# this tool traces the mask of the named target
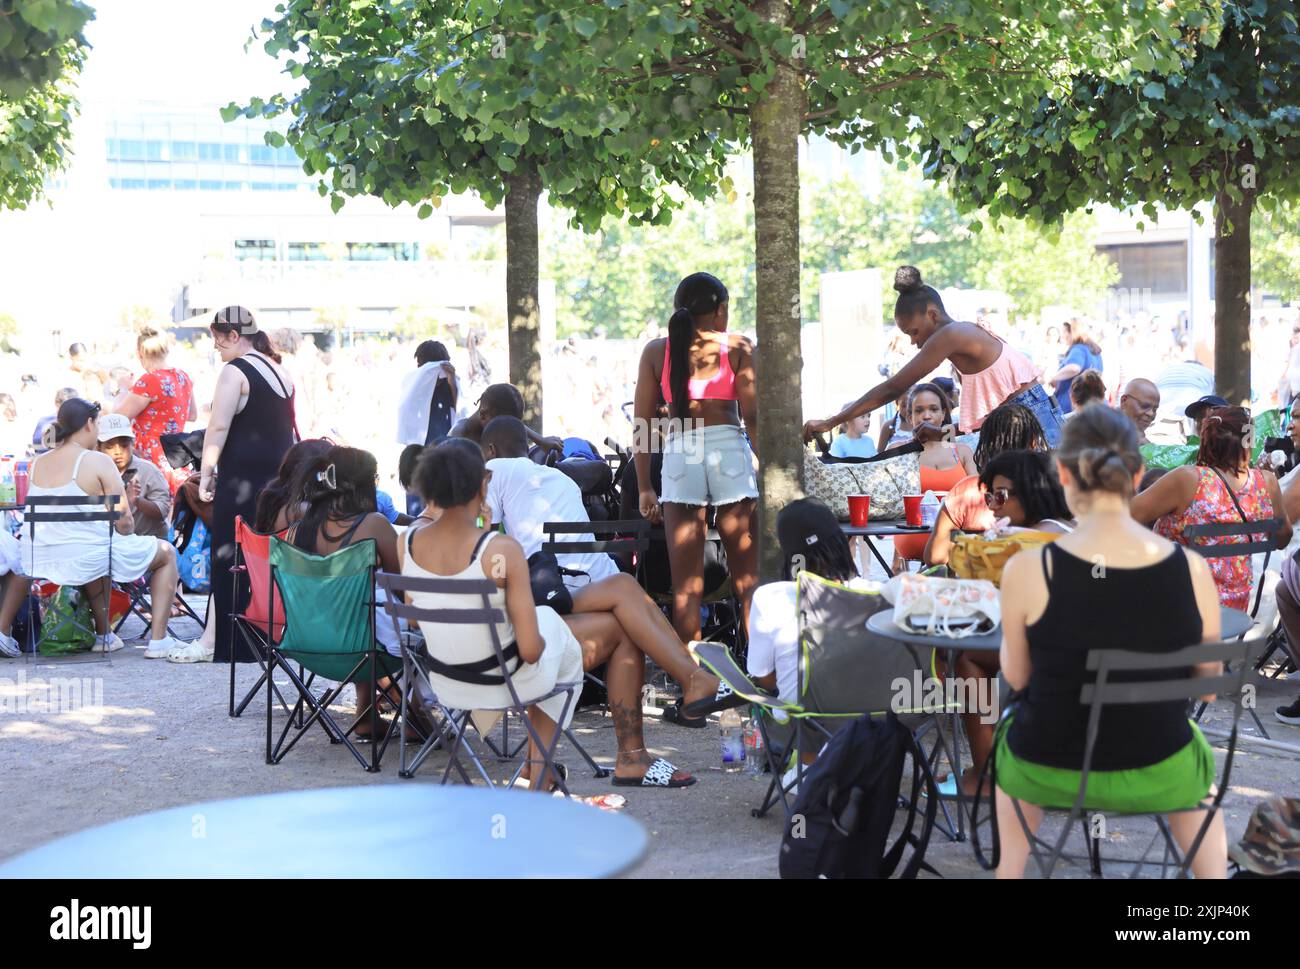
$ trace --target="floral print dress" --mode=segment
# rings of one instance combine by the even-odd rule
[[[184,371],[169,368],[147,372],[134,383],[131,392],[150,401],[133,421],[133,429],[136,435],[135,450],[165,473],[174,492],[186,475],[172,470],[164,455],[160,439],[161,435],[182,432],[187,422],[193,390],[192,379]]]
[[[1242,519],[1223,480],[1210,468],[1197,465],[1198,483],[1194,497],[1186,511],[1179,515],[1166,515],[1156,521],[1154,528],[1157,534],[1183,545],[1194,545],[1183,533],[1188,526],[1216,523],[1223,524],[1240,523]],[[1221,605],[1244,611],[1249,611],[1253,582],[1251,561],[1249,555],[1206,559],[1215,581]],[[1237,494],[1237,499],[1247,518],[1254,521],[1274,518],[1272,500],[1261,471],[1251,468],[1245,485]],[[1248,539],[1242,536],[1197,539],[1196,544],[1246,543]]]

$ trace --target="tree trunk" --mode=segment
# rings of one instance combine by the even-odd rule
[[[758,426],[755,441],[760,459],[759,535],[760,581],[780,579],[781,558],[776,533],[776,516],[787,503],[803,496],[802,393],[798,142],[804,114],[805,94],[794,68],[781,64],[751,114],[753,152],[756,249],[756,303]],[[793,15],[789,0],[763,0],[755,6],[761,18],[787,27]]]
[[[1254,200],[1254,189],[1243,189],[1243,198],[1238,202],[1221,192],[1216,199],[1215,228],[1215,372],[1217,393],[1231,403],[1249,407],[1251,394],[1251,348],[1250,325],[1251,252],[1250,223]]]
[[[510,381],[522,392],[525,408],[523,421],[538,432],[542,432],[543,398],[540,341],[539,287],[538,203],[541,190],[541,179],[534,167],[522,165],[507,177],[507,193],[505,203],[506,243],[506,278],[509,367]]]

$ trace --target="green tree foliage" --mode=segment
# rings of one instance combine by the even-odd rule
[[[820,273],[879,267],[887,280],[895,266],[911,262],[941,286],[1006,291],[1018,316],[1033,317],[1048,305],[1067,305],[1085,311],[1101,303],[1119,276],[1112,262],[1093,249],[1094,218],[1084,212],[1070,215],[1062,231],[1014,221],[976,234],[946,191],[924,180],[916,169],[884,166],[878,193],[873,194],[848,174],[832,179],[803,179],[801,207],[803,317],[816,319]],[[737,199],[687,203],[668,226],[632,228],[619,221],[592,235],[553,222],[545,233],[543,274],[556,280],[560,331],[563,335],[600,333],[613,337],[636,337],[648,325],[663,326],[670,311],[671,296],[681,276],[703,268],[725,281],[732,296],[732,328],[752,332],[755,321],[754,233],[749,178],[736,174]],[[894,293],[884,293],[883,319],[890,320]]]
[[[1252,267],[1254,285],[1291,303],[1300,298],[1300,201],[1285,200],[1270,209],[1263,209],[1257,214],[1258,226],[1254,235]]]
[[[1225,3],[1222,24],[1189,21],[1178,44],[1179,62],[1172,70],[1115,46],[1111,58],[1129,60],[1139,75],[1121,84],[1082,65],[1060,96],[1043,98],[1029,116],[990,112],[955,145],[935,147],[930,173],[948,181],[965,206],[987,208],[995,216],[1027,217],[1048,222],[1098,201],[1122,207],[1139,205],[1154,218],[1157,205],[1183,209],[1212,199],[1216,206],[1216,372],[1220,393],[1232,399],[1248,399],[1250,386],[1249,312],[1250,222],[1253,209],[1300,196],[1300,36],[1294,3],[1271,0]]]
[[[78,0],[1,0],[0,5],[0,209],[20,209],[41,196],[46,179],[65,166],[72,121],[77,108],[71,82],[80,72],[88,47],[81,31],[94,14],[91,8]]]

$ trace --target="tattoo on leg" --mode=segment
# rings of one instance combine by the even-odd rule
[[[621,700],[611,700],[610,709],[618,743],[621,750],[628,750],[627,745],[632,743],[641,744],[642,712],[639,704],[629,704]]]

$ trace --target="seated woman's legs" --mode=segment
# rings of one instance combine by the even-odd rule
[[[649,657],[679,683],[683,691],[683,704],[715,696],[718,684],[717,678],[697,665],[687,649],[656,604],[650,599],[630,575],[621,573],[590,584],[573,594],[573,613],[578,614],[612,613],[637,650]]]
[[[606,664],[606,684],[618,751],[615,772],[616,777],[637,778],[644,776],[654,759],[645,748],[641,706],[641,692],[645,675],[644,655],[634,644],[615,616],[607,612],[568,615],[564,620],[582,647],[584,671]],[[687,780],[689,773],[678,770],[673,775],[673,780]]]
[[[32,580],[28,577],[12,572],[3,577],[4,587],[3,596],[0,600],[0,632],[7,636],[12,636],[12,628],[17,615],[29,593]]]
[[[110,579],[104,577],[85,584],[81,589],[87,598],[92,613],[96,634],[103,636],[109,632],[109,611],[106,596],[109,590],[105,586],[111,586]]]
[[[1197,879],[1223,879],[1227,877],[1227,852],[1226,833],[1221,812],[1217,810],[1193,859],[1190,868]],[[1205,817],[1205,810],[1195,810],[1166,815],[1170,830],[1185,856],[1195,840]]]
[[[971,748],[972,763],[961,779],[963,793],[973,796],[976,792],[980,775],[992,749],[996,724],[996,710],[969,709],[969,705],[982,697],[992,695],[992,690],[985,692],[982,681],[996,678],[1000,665],[998,654],[990,652],[962,652],[958,656],[955,666],[956,678],[967,688],[958,694],[966,699],[968,709],[962,716],[964,728]]]
[[[178,581],[178,571],[175,548],[169,543],[158,539],[158,547],[153,561],[150,566],[152,573],[150,580],[150,593],[153,606],[151,619],[152,639],[159,640],[169,637],[167,626],[171,611],[170,606],[174,598]]]
[[[1022,877],[1029,854],[1029,843],[1017,813],[1015,801],[999,787],[996,794],[997,825],[1000,855],[995,877],[1002,879],[1018,879]],[[1043,811],[1038,807],[1020,800],[1019,807],[1031,834],[1036,834],[1043,817]]]

